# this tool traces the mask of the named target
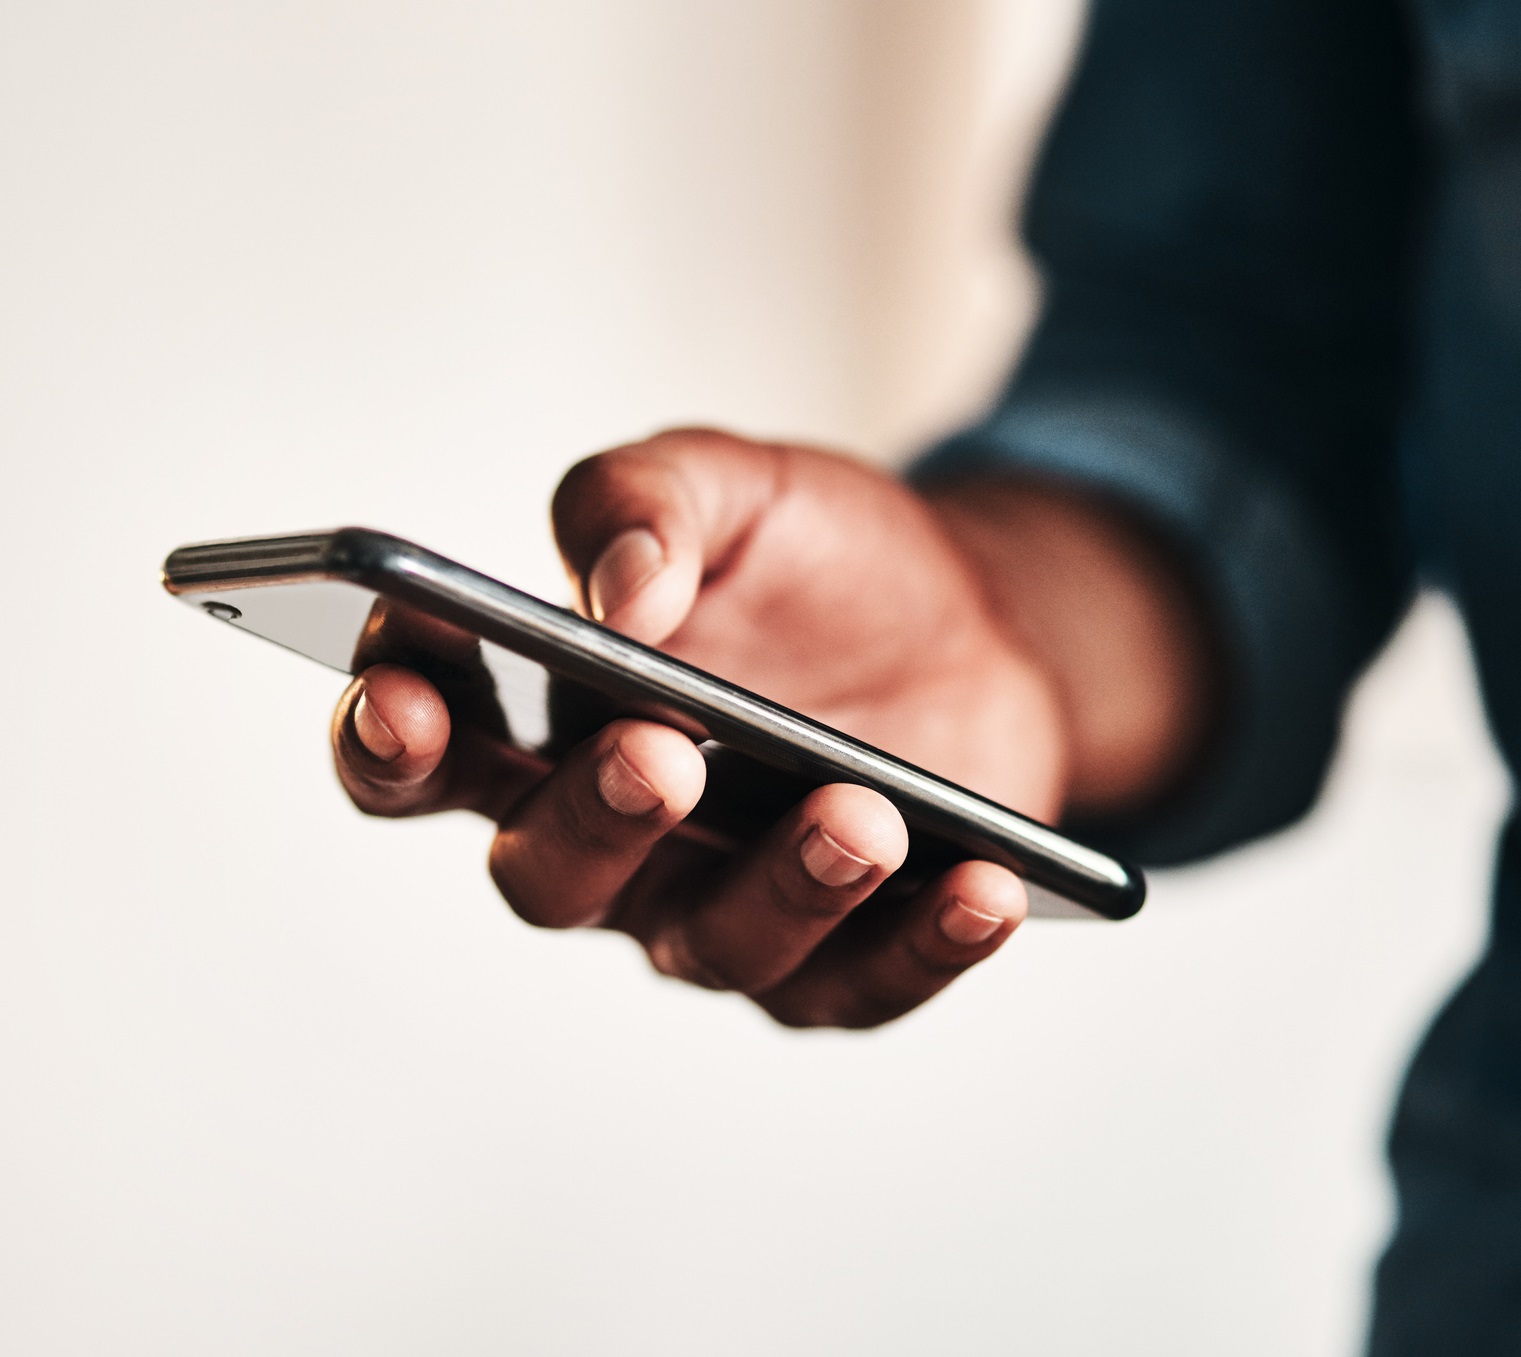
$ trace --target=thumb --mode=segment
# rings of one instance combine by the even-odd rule
[[[552,515],[557,542],[567,566],[580,587],[584,609],[596,619],[647,644],[659,644],[677,630],[692,609],[702,585],[726,569],[780,492],[784,481],[785,453],[781,448],[707,430],[675,430],[586,459],[567,472],[553,498]]]

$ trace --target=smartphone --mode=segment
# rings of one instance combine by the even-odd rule
[[[1134,915],[1144,903],[1146,884],[1139,870],[955,784],[681,661],[402,539],[376,531],[353,527],[324,532],[210,542],[179,547],[165,561],[161,578],[168,592],[214,619],[353,675],[382,660],[412,666],[441,687],[457,727],[471,724],[504,743],[531,769],[547,772],[559,755],[618,715],[642,715],[674,724],[697,740],[708,764],[707,790],[679,831],[725,852],[755,838],[813,787],[842,781],[868,786],[896,805],[910,830],[909,858],[883,889],[908,890],[962,859],[986,859],[1008,866],[1027,882],[1033,916],[1120,920]]]

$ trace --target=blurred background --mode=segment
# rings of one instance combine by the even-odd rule
[[[894,464],[978,409],[1014,356],[1038,292],[1008,233],[1018,187],[1082,26],[1073,0],[415,0],[191,3],[10,0],[0,10],[0,595],[6,640],[0,690],[0,1349],[13,1354],[803,1353],[1352,1354],[1391,1202],[1379,1155],[1388,1107],[1408,1049],[1482,937],[1490,836],[1508,792],[1484,732],[1460,625],[1445,602],[1424,599],[1358,694],[1325,800],[1305,825],[1196,870],[1159,876],[1146,913],[1126,926],[1042,924],[920,1013],[873,1035],[784,1033],[742,1003],[660,981],[621,937],[535,934],[501,907],[483,871],[487,826],[461,817],[395,826],[359,818],[330,776],[324,730],[339,677],[198,619],[158,590],[157,562],[180,541],[362,522],[401,533],[553,599],[567,595],[545,521],[549,492],[572,459],[670,423],[698,421],[837,444]]]

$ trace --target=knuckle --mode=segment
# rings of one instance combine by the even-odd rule
[[[662,975],[716,991],[726,991],[736,988],[720,970],[697,956],[686,933],[680,929],[669,929],[645,943],[645,950],[652,967]]]
[[[830,1014],[821,1007],[814,996],[803,996],[784,992],[754,997],[755,1001],[769,1017],[779,1025],[792,1030],[805,1030],[836,1025],[831,1020]]]
[[[575,463],[564,473],[553,496],[552,505],[555,509],[569,506],[595,486],[597,482],[607,474],[608,453],[598,453],[586,457]]]
[[[423,813],[429,808],[402,789],[390,787],[363,779],[350,770],[340,768],[340,780],[352,804],[363,814],[369,817],[387,819],[405,818]]]
[[[612,856],[625,848],[638,823],[622,817],[603,804],[592,786],[587,787],[562,798],[556,822],[560,835],[571,851],[598,857]]]
[[[493,861],[491,869],[492,880],[507,906],[522,920],[533,927],[549,929],[560,925],[552,901],[541,896],[509,869],[501,868]]]
[[[660,453],[676,450],[699,449],[709,449],[734,445],[740,441],[733,435],[712,427],[694,425],[672,427],[660,430],[649,438],[644,446],[653,452]]]
[[[903,1009],[891,1009],[871,1001],[859,993],[822,991],[811,987],[805,991],[782,990],[759,996],[755,1000],[777,1025],[794,1030],[836,1029],[841,1030],[864,1030],[879,1026],[900,1014]]]
[[[425,776],[411,780],[400,778],[389,780],[369,774],[349,760],[339,756],[337,763],[337,774],[341,785],[355,807],[367,816],[390,819],[407,818],[426,815],[448,807],[457,801],[448,764],[441,766]]]
[[[894,987],[867,986],[852,988],[846,994],[838,1012],[836,1026],[850,1030],[860,1030],[878,1027],[899,1017],[922,1001],[923,995],[918,993],[906,994]]]
[[[871,1027],[881,1027],[922,1004],[925,995],[854,995],[851,1002],[841,1012],[837,1025],[849,1031],[863,1031]]]
[[[854,901],[848,897],[842,899],[837,889],[820,885],[809,880],[799,881],[794,873],[773,871],[764,874],[761,887],[763,902],[773,912],[787,919],[806,924],[815,925],[838,920],[853,909]]]
[[[945,983],[961,974],[973,963],[964,957],[956,958],[947,955],[916,934],[910,933],[906,940],[906,950],[913,965],[920,972],[941,983]]]
[[[367,817],[385,819],[401,818],[402,814],[385,796],[376,794],[369,789],[350,787],[348,790],[351,801],[359,811]]]
[[[512,911],[531,926],[544,928],[556,927],[557,922],[554,898],[542,889],[529,865],[533,860],[531,847],[520,833],[510,829],[499,832],[493,842],[488,861],[488,871],[494,885]]]
[[[645,447],[663,447],[686,446],[696,443],[716,444],[721,443],[735,443],[736,437],[706,424],[674,424],[666,429],[659,429],[645,441]]]
[[[942,962],[923,964],[914,959],[907,968],[896,967],[863,976],[852,991],[843,1026],[858,1028],[879,1026],[896,1019],[918,1007],[943,989],[964,970],[965,966],[950,966]]]
[[[495,887],[512,909],[530,922],[534,922],[522,911],[515,869],[515,844],[511,835],[506,832],[498,835],[492,846],[488,861],[488,872]]]

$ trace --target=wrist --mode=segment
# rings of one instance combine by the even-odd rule
[[[1133,812],[1167,795],[1189,773],[1213,732],[1219,692],[1218,665],[1202,605],[1182,566],[1155,535],[1132,516],[1098,498],[1015,477],[983,476],[928,487],[924,498],[976,578],[995,625],[1018,652],[1045,677],[1056,700],[1067,758],[1067,809],[1088,815]]]

